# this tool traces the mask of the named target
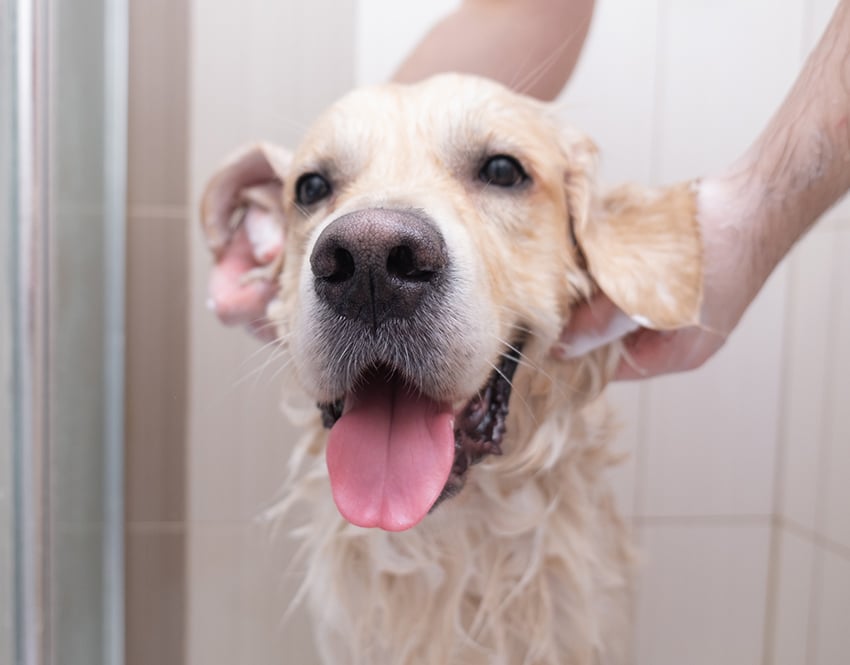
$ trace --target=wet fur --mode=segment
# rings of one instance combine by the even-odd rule
[[[257,173],[256,153],[273,150],[265,175],[283,188],[280,213],[287,237],[279,300],[268,309],[296,369],[300,387],[317,402],[336,399],[364,361],[350,358],[359,341],[324,322],[312,295],[306,258],[321,229],[344,213],[368,207],[402,207],[423,210],[440,226],[458,270],[443,310],[400,340],[386,338],[384,354],[406,352],[411,378],[427,392],[450,399],[459,408],[475,394],[518,331],[528,336],[514,382],[503,457],[491,457],[471,470],[465,488],[410,531],[395,533],[357,528],[342,520],[332,500],[323,453],[326,436],[316,410],[307,417],[307,432],[293,452],[286,497],[276,510],[303,517],[295,535],[302,541],[303,591],[313,612],[316,642],[326,664],[448,665],[590,664],[623,662],[628,651],[632,557],[628,534],[614,507],[604,474],[616,460],[608,447],[615,429],[600,396],[620,356],[617,343],[570,363],[553,359],[549,352],[575,306],[601,286],[624,310],[664,329],[693,322],[700,305],[700,246],[691,190],[686,186],[655,192],[625,187],[604,198],[595,191],[595,146],[561,120],[551,108],[480,79],[447,74],[414,87],[388,86],[352,93],[319,119],[291,161],[266,145],[250,149],[216,176],[205,200],[204,222],[217,250],[232,210],[239,161],[248,155],[253,174]],[[517,156],[533,179],[526,191],[498,191],[475,180],[483,158],[500,152]],[[314,210],[299,210],[293,202],[297,174],[321,168],[338,183],[334,199]]]

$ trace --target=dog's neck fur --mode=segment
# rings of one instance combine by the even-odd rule
[[[296,450],[291,486],[281,508],[288,513],[296,505],[310,512],[295,535],[303,541],[304,591],[315,617],[316,640],[325,663],[353,665],[445,663],[462,665],[621,663],[627,646],[631,555],[626,529],[616,513],[602,473],[617,460],[605,445],[612,437],[612,424],[606,406],[594,397],[600,393],[618,354],[602,351],[591,360],[558,366],[539,355],[524,361],[546,369],[541,371],[521,367],[517,375],[504,457],[491,458],[471,470],[465,489],[408,532],[392,533],[349,526],[340,516],[330,497],[323,452],[326,435],[317,419]],[[525,442],[522,450],[511,450],[513,442]]]

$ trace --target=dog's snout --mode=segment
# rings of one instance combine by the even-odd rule
[[[358,319],[375,326],[390,318],[408,318],[415,313],[424,297],[441,283],[449,261],[444,240],[436,226],[423,215],[415,212],[386,209],[368,209],[347,214],[332,222],[319,236],[310,258],[316,292],[320,299],[340,315],[350,319]]]

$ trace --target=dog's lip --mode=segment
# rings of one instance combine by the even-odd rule
[[[506,422],[512,388],[512,379],[518,365],[525,339],[521,338],[500,353],[501,361],[494,368],[484,385],[455,412],[454,430],[455,436],[455,459],[445,486],[433,505],[431,511],[443,501],[458,494],[463,487],[470,467],[480,462],[489,455],[502,455],[501,447],[506,431]],[[324,427],[330,429],[350,407],[351,390],[343,397],[329,403],[318,403]],[[386,365],[376,365],[364,370],[360,376],[382,372],[390,377],[402,373]]]

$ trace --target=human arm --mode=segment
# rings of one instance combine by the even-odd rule
[[[414,82],[441,71],[455,71],[488,77],[520,92],[546,100],[552,100],[557,96],[574,70],[589,29],[595,0],[465,0],[458,8],[439,22],[414,49],[393,76],[393,80],[405,83]]]
[[[641,328],[624,338],[627,356],[618,368],[616,378],[626,379],[641,378],[696,368],[713,355],[722,345],[775,267],[805,232],[850,186],[850,0],[841,0],[825,32],[782,104],[752,146],[729,169],[699,181],[697,213],[703,240],[704,285],[700,327],[662,333]],[[623,314],[601,295],[578,311],[561,338],[568,351],[580,337],[586,350],[586,339],[612,327],[621,326]]]

